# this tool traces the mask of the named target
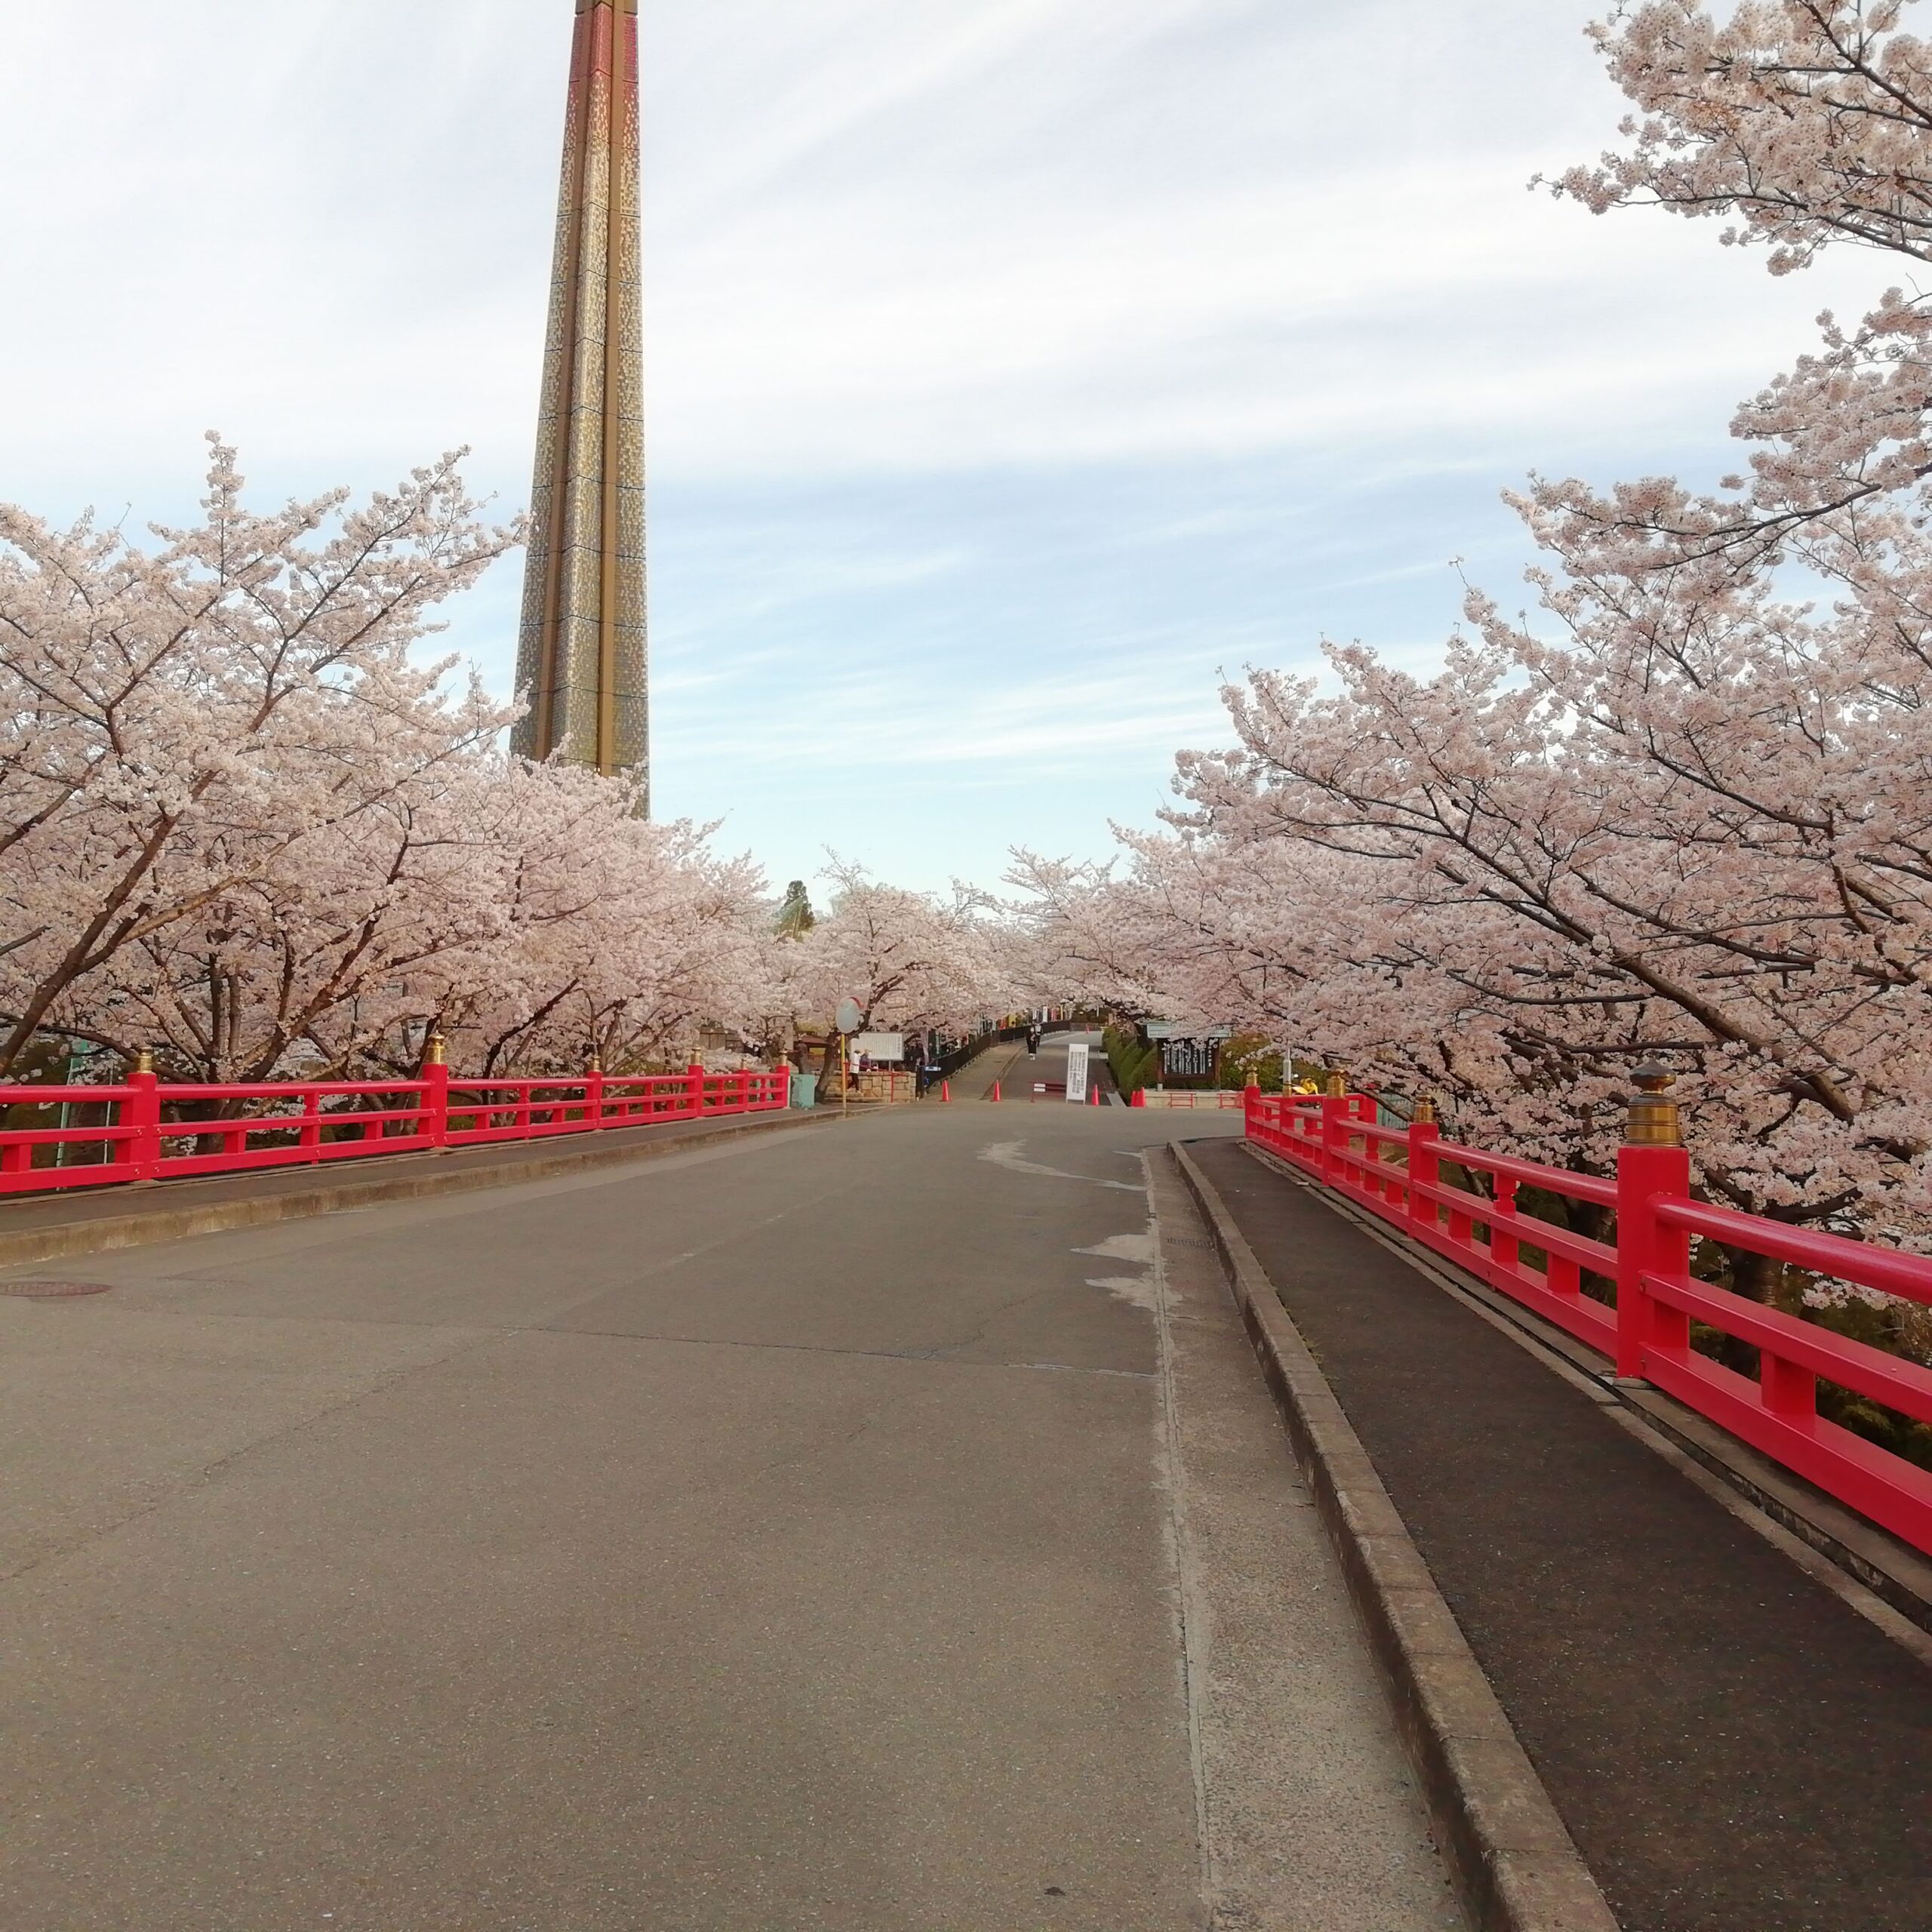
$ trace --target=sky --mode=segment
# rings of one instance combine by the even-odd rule
[[[655,811],[711,822],[781,884],[840,853],[900,884],[997,884],[1011,848],[1103,857],[1112,823],[1152,822],[1177,749],[1226,742],[1218,687],[1249,664],[1318,669],[1322,639],[1359,639],[1421,668],[1454,629],[1466,577],[1512,600],[1527,553],[1502,493],[1532,471],[1593,478],[1732,469],[1731,408],[1808,345],[1819,309],[1860,310],[1883,285],[1880,265],[1853,259],[1779,281],[1704,224],[1635,211],[1600,220],[1527,185],[1610,145],[1624,108],[1583,37],[1586,0],[642,0]],[[168,1],[0,4],[0,497],[63,521],[87,506],[134,528],[192,514],[211,427],[235,441],[258,500],[382,485],[451,447],[506,518],[527,503],[573,8],[571,0]],[[522,562],[512,557],[449,611],[447,640],[509,693]]]

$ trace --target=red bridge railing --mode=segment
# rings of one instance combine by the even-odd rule
[[[133,1072],[122,1084],[63,1087],[0,1084],[0,1122],[14,1109],[101,1111],[104,1124],[0,1128],[0,1195],[105,1186],[593,1132],[657,1123],[783,1110],[790,1105],[789,1069],[712,1075],[695,1066],[683,1074],[614,1077],[594,1070],[574,1079],[509,1080],[454,1077],[444,1065],[429,1065],[412,1081],[238,1084],[161,1084],[152,1072]]]
[[[1816,1391],[1821,1380],[1922,1422],[1932,1423],[1932,1371],[1692,1276],[1691,1242],[1700,1236],[1833,1280],[1932,1306],[1932,1260],[1702,1204],[1690,1198],[1688,1155],[1681,1146],[1626,1146],[1614,1182],[1442,1140],[1434,1122],[1383,1127],[1372,1096],[1265,1097],[1251,1088],[1246,1099],[1247,1136],[1584,1342],[1615,1364],[1617,1375],[1651,1383],[1921,1551],[1932,1552],[1932,1473],[1819,1414]],[[1614,1211],[1615,1244],[1589,1238],[1520,1211],[1517,1196],[1527,1186]],[[1694,1319],[1758,1351],[1755,1377],[1724,1366],[1691,1346]],[[1614,1300],[1583,1293],[1586,1275]]]

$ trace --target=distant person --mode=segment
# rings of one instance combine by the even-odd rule
[[[1027,1049],[1029,1057],[1036,1057],[1040,1048],[1042,1035],[1039,1027],[1036,1025],[1029,1027],[1026,1038]]]

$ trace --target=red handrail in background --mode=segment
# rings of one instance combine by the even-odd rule
[[[790,1106],[789,1069],[712,1075],[695,1066],[683,1074],[617,1077],[594,1070],[575,1078],[518,1080],[457,1078],[438,1063],[413,1080],[373,1082],[282,1082],[241,1084],[162,1084],[151,1072],[135,1072],[121,1085],[64,1087],[0,1084],[0,1108],[99,1108],[111,1116],[104,1124],[0,1129],[0,1195],[104,1186],[555,1136],[703,1118],[781,1111]],[[221,1118],[181,1119],[181,1109],[220,1106]]]
[[[1247,1136],[1568,1332],[1614,1363],[1619,1377],[1651,1383],[1918,1549],[1932,1554],[1932,1473],[1818,1414],[1815,1393],[1821,1379],[1919,1420],[1932,1423],[1932,1371],[1693,1277],[1690,1246],[1698,1235],[1835,1280],[1932,1306],[1932,1260],[1711,1206],[1690,1198],[1688,1155],[1681,1146],[1625,1146],[1614,1182],[1444,1141],[1432,1121],[1383,1128],[1373,1096],[1267,1097],[1251,1087],[1246,1097]],[[1615,1244],[1579,1235],[1519,1210],[1517,1194],[1525,1186],[1615,1211]],[[1693,1318],[1758,1350],[1760,1369],[1755,1378],[1724,1366],[1691,1347]],[[1488,1180],[1494,1198],[1442,1178],[1445,1162]],[[1583,1294],[1585,1274],[1614,1286],[1614,1300]],[[1525,1247],[1541,1251],[1543,1266],[1523,1257]]]

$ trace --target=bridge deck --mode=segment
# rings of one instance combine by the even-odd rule
[[[41,1264],[24,1272],[113,1284],[91,1299],[0,1302],[0,1766],[11,1799],[0,1915],[11,1932],[388,1932],[499,1928],[1152,1932],[1206,1921],[1323,1932],[1444,1932],[1456,1921],[1409,1777],[1327,1553],[1178,1182],[1155,1184],[1170,1265],[1154,1269],[1141,1148],[1199,1122],[1096,1109],[927,1106],[513,1186]]]
[[[1626,1932],[1921,1932],[1932,1922],[1932,1678],[1918,1660],[1617,1423],[1601,1405],[1300,1186],[1223,1140],[1193,1150],[1324,1371]]]

